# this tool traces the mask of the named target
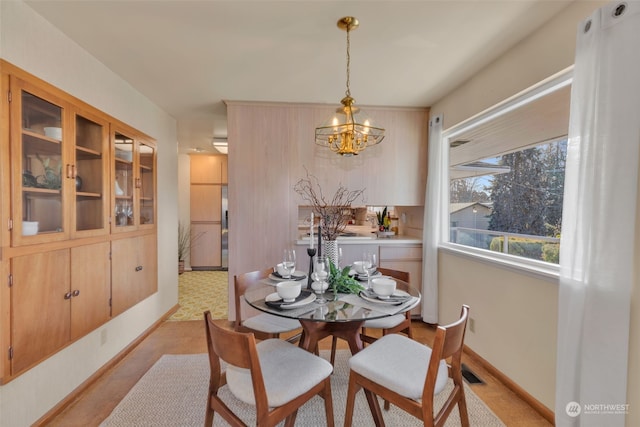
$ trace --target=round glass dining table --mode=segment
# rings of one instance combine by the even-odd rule
[[[320,304],[315,301],[315,295],[312,290],[307,288],[307,283],[306,279],[302,281],[302,293],[295,303],[289,304],[284,303],[277,297],[276,288],[278,281],[271,279],[263,279],[260,286],[256,286],[246,292],[244,297],[248,304],[260,311],[278,316],[300,320],[303,330],[299,346],[312,352],[316,350],[319,341],[329,336],[333,336],[346,340],[353,355],[364,347],[359,333],[365,320],[382,318],[404,313],[415,307],[420,301],[421,297],[420,293],[405,282],[395,279],[398,291],[404,297],[394,300],[379,300],[363,294],[335,294],[330,290],[323,295],[329,302]],[[365,281],[362,286],[367,286]]]

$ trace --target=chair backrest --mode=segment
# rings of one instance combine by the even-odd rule
[[[217,390],[221,385],[221,370],[220,359],[235,367],[250,369],[254,390],[254,395],[258,412],[268,411],[267,398],[254,335],[250,333],[237,332],[223,328],[213,322],[210,311],[206,311],[204,315],[209,359],[211,371],[210,383],[210,390]]]
[[[259,270],[241,274],[234,276],[234,294],[235,316],[235,329],[238,330],[242,323],[242,309],[243,305],[242,302],[245,292],[249,289],[259,284],[260,280],[267,278],[274,270],[270,267],[269,269]]]
[[[423,399],[428,399],[428,401],[433,401],[436,380],[441,359],[442,360],[451,358],[450,363],[451,367],[449,372],[453,375],[461,375],[461,358],[463,349],[465,332],[469,314],[469,305],[462,305],[460,318],[455,322],[445,326],[438,326],[432,348],[431,358],[429,364],[425,386],[423,393]]]

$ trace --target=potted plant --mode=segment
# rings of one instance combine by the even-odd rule
[[[190,251],[191,247],[196,240],[201,237],[204,233],[199,233],[193,237],[191,234],[191,230],[190,226],[179,222],[178,229],[178,271],[181,275],[184,271],[184,260],[186,256]]]

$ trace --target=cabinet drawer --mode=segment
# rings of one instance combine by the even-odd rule
[[[380,260],[422,260],[422,246],[384,246],[380,245]]]

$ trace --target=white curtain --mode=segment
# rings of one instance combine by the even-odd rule
[[[438,247],[442,240],[442,234],[446,224],[446,207],[444,191],[448,186],[443,185],[448,176],[447,169],[448,150],[443,146],[442,137],[442,126],[443,116],[439,115],[431,118],[429,124],[428,174],[424,213],[423,242],[423,254],[422,315],[423,321],[434,324],[438,322]]]
[[[572,92],[561,243],[556,398],[556,426],[625,426],[629,331],[630,299],[634,276],[634,248],[640,131],[640,2],[620,1],[602,7],[579,25]]]

